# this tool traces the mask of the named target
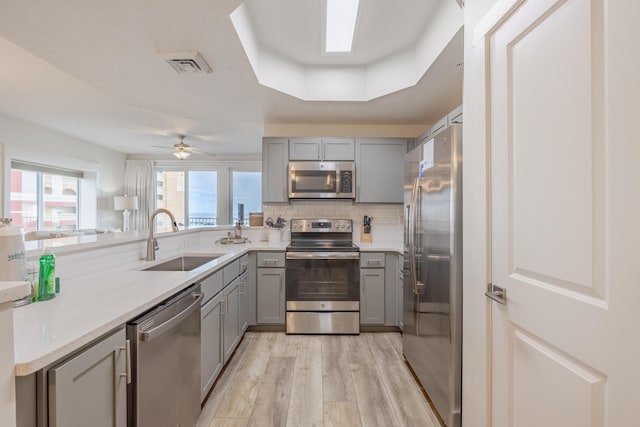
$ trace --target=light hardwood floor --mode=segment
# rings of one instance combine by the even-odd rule
[[[381,426],[436,427],[440,425],[403,360],[400,333],[365,333],[355,336],[329,335],[325,336],[307,335],[290,335],[274,332],[247,332],[233,357],[220,377],[205,403],[196,427],[284,426],[365,427]]]

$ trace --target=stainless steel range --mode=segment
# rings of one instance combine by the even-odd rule
[[[353,244],[352,234],[352,221],[348,219],[291,219],[291,242],[286,251],[286,331],[290,334],[359,334],[360,281],[359,266],[359,248]]]

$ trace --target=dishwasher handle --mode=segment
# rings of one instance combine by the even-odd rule
[[[201,292],[191,294],[195,297],[193,302],[187,307],[175,316],[164,322],[156,327],[144,332],[140,332],[139,336],[141,341],[149,342],[161,335],[181,322],[200,306],[203,295]]]

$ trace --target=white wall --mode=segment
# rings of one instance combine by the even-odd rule
[[[88,175],[95,175],[96,185],[97,211],[88,214],[96,219],[83,217],[82,228],[103,227],[122,227],[122,214],[113,210],[113,196],[123,194],[124,173],[126,154],[119,152],[12,117],[0,114],[0,144],[4,144],[5,154],[3,163],[0,167],[5,184],[0,188],[0,194],[5,204],[3,213],[8,214],[10,160],[16,159],[54,166],[92,172]]]

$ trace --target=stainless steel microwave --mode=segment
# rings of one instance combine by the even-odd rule
[[[321,199],[325,198],[330,199],[340,198],[351,199],[355,198],[355,167],[354,162],[328,162],[306,161],[297,161],[295,162],[289,162],[289,198],[295,199],[297,198],[308,199],[317,198]]]

